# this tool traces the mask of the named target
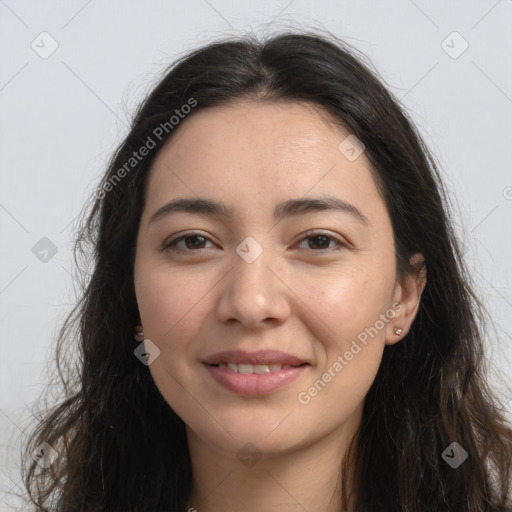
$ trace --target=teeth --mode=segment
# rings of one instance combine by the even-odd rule
[[[272,364],[255,364],[255,365],[243,363],[219,363],[218,366],[219,368],[228,369],[235,372],[243,374],[262,374],[279,371],[282,369],[292,368],[290,365]]]
[[[263,364],[253,365],[253,373],[259,374],[270,373],[271,370],[270,369],[269,365]]]
[[[238,364],[238,372],[242,374],[247,374],[254,373],[253,370],[254,368],[252,364]]]

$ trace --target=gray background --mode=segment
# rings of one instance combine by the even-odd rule
[[[30,419],[30,409],[47,382],[58,327],[74,303],[72,244],[79,212],[104,170],[107,159],[125,134],[129,115],[166,65],[187,50],[226,34],[237,34],[251,29],[260,34],[293,27],[328,29],[366,53],[392,91],[406,106],[439,162],[455,204],[456,223],[466,257],[481,296],[498,329],[489,331],[489,355],[497,371],[510,381],[512,370],[512,268],[511,220],[512,216],[512,1],[429,1],[422,0],[366,1],[291,0],[258,2],[218,0],[162,1],[28,1],[0,0],[0,120],[1,162],[0,213],[1,238],[0,295],[0,511],[21,509],[12,493],[20,492],[19,454]],[[492,383],[512,410],[512,392],[493,378]],[[42,237],[47,237],[57,250],[56,254],[41,252],[45,247]],[[51,45],[59,45],[50,56]]]

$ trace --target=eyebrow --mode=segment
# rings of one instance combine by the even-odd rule
[[[297,199],[290,199],[276,205],[273,214],[274,219],[278,221],[288,217],[301,215],[314,212],[327,211],[338,211],[348,213],[355,217],[362,223],[368,226],[370,224],[366,216],[355,206],[334,196],[325,195],[318,197],[309,197]],[[232,219],[234,215],[234,210],[222,203],[205,198],[177,198],[172,200],[157,210],[150,218],[148,224],[152,223],[163,218],[178,212],[183,212],[193,214],[211,216],[219,216],[228,219]]]

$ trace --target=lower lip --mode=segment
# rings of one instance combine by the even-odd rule
[[[225,388],[234,393],[252,396],[264,395],[275,391],[289,384],[298,378],[301,374],[306,369],[307,365],[296,367],[283,369],[278,371],[261,374],[244,374],[235,372],[227,368],[221,368],[209,365],[205,365],[206,368],[218,383]]]

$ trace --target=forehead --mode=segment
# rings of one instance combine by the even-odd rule
[[[194,113],[181,122],[177,130],[161,149],[154,162],[150,172],[146,203],[155,209],[174,197],[183,196],[210,196],[245,209],[248,215],[271,209],[268,205],[293,197],[301,197],[313,194],[331,194],[363,205],[377,202],[375,214],[382,213],[383,205],[372,177],[369,162],[363,152],[357,159],[349,159],[340,147],[351,133],[348,129],[335,122],[329,114],[320,107],[309,103],[237,101],[229,104],[205,109]]]
[[[204,109],[191,115],[183,121],[176,132],[164,146],[160,152],[158,160],[170,154],[174,159],[190,161],[213,153],[217,159],[243,161],[244,152],[247,156],[247,161],[256,154],[272,156],[274,158],[313,157],[325,152],[327,148],[349,132],[343,127],[334,125],[334,119],[319,106],[310,103],[285,101],[275,102],[239,100],[228,104]],[[188,154],[191,147],[195,147],[195,155]]]

